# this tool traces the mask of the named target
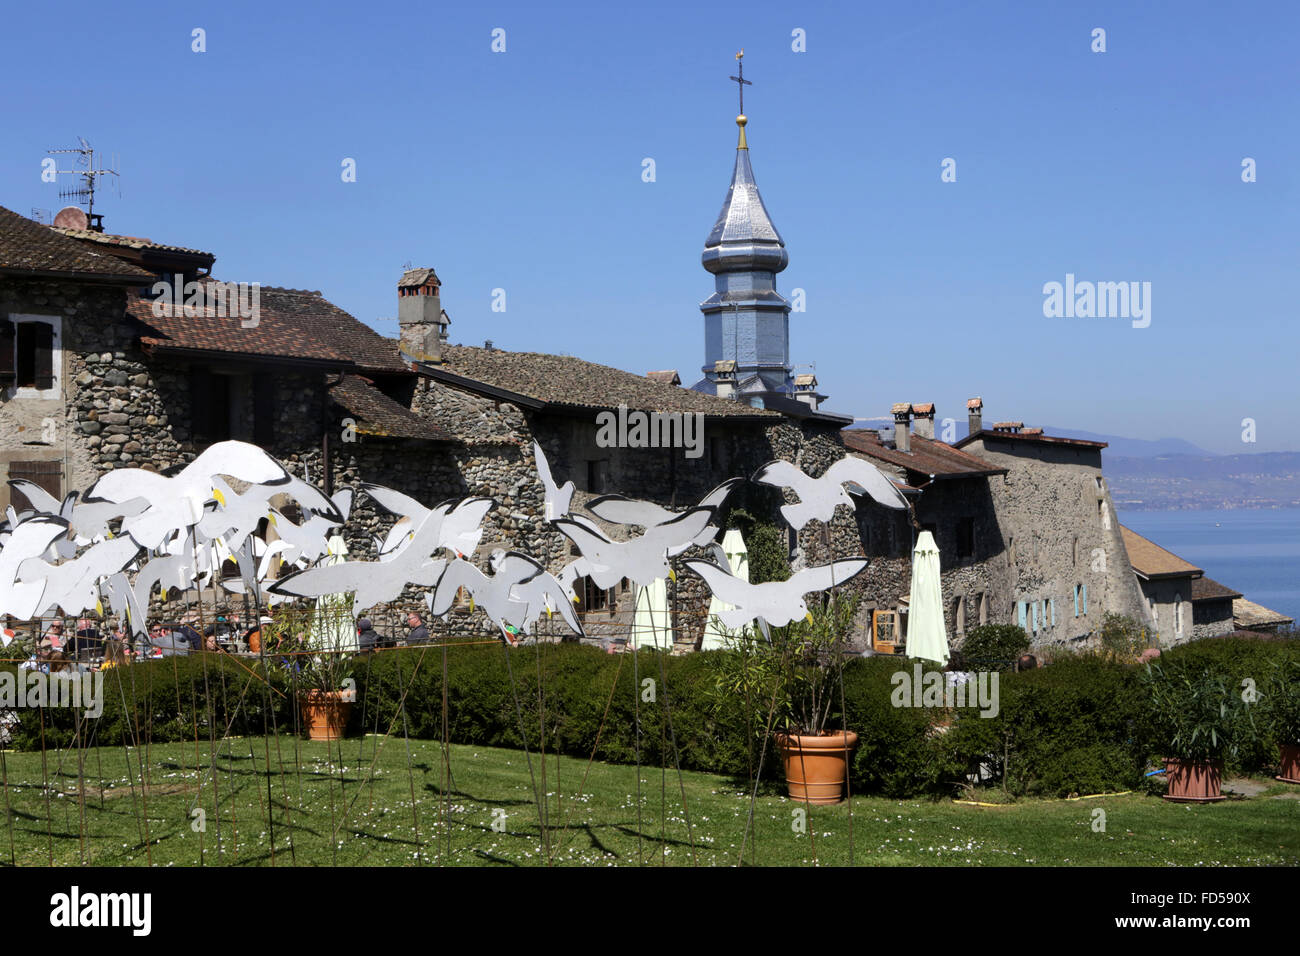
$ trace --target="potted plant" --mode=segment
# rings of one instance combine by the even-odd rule
[[[849,755],[857,743],[857,734],[834,726],[842,720],[840,684],[845,664],[844,643],[852,629],[857,600],[844,598],[811,608],[809,619],[770,631],[771,642],[748,629],[731,643],[731,652],[718,675],[717,690],[722,696],[746,697],[754,702],[762,718],[772,706],[775,741],[783,759],[788,793],[791,799],[812,804],[833,804],[842,801]],[[765,733],[765,726],[758,726],[756,732]]]
[[[350,615],[339,616],[334,609],[323,602],[314,609],[277,609],[274,625],[264,625],[265,654],[268,660],[287,671],[295,688],[304,728],[311,740],[329,741],[343,737],[356,693],[351,680],[354,670],[354,627]]]
[[[1168,788],[1164,799],[1183,802],[1211,802],[1224,799],[1221,790],[1224,757],[1234,755],[1252,717],[1238,690],[1208,669],[1196,670],[1183,665],[1156,662],[1147,663],[1144,679],[1149,695],[1148,706],[1149,726],[1155,745],[1164,749]]]
[[[1286,782],[1300,784],[1300,660],[1290,659],[1277,662],[1261,700],[1266,720],[1280,751],[1280,769],[1276,779]]]

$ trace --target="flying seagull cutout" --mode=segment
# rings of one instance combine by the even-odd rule
[[[280,485],[287,483],[290,476],[280,463],[257,446],[237,441],[224,441],[211,446],[171,477],[138,468],[125,468],[112,471],[100,478],[84,496],[88,502],[106,501],[121,504],[135,497],[144,497],[150,506],[140,514],[123,519],[122,530],[144,547],[155,549],[175,533],[187,531],[205,515],[204,504],[213,497],[213,476],[226,475],[251,484]]]
[[[554,520],[568,515],[575,488],[573,481],[568,481],[562,486],[557,486],[548,461],[540,444],[535,440],[533,444],[534,457],[539,476],[544,488],[544,516],[546,520]]]
[[[414,532],[409,543],[388,560],[379,562],[351,561],[316,567],[290,574],[266,588],[269,593],[305,597],[321,597],[331,594],[354,592],[353,615],[377,604],[397,600],[406,584],[435,588],[448,563],[443,559],[434,560],[429,557],[440,548],[446,519],[452,516],[462,521],[471,515],[476,525],[494,504],[491,498],[467,498],[457,503],[443,503],[431,511]]]
[[[451,608],[459,588],[463,587],[471,594],[471,605],[481,606],[487,616],[500,628],[503,639],[512,646],[518,642],[505,627],[510,625],[527,635],[542,613],[558,610],[568,626],[579,635],[584,633],[563,586],[534,559],[522,553],[497,549],[489,557],[490,577],[468,561],[460,559],[449,562],[429,599],[430,614],[441,618]]]
[[[35,557],[24,560],[17,571],[19,580],[30,583],[45,581],[45,588],[37,613],[49,613],[57,606],[66,616],[78,616],[94,608],[100,603],[98,584],[100,580],[123,570],[137,555],[139,548],[130,538],[120,537],[102,541],[87,548],[78,556],[57,564],[51,564],[42,557]]]
[[[20,620],[31,620],[41,607],[47,584],[45,580],[17,581],[19,570],[25,561],[42,556],[58,539],[67,533],[69,523],[61,517],[40,515],[15,523],[4,546],[0,551],[0,615],[8,614]]]
[[[73,491],[61,502],[38,485],[26,479],[11,479],[8,485],[24,494],[34,507],[45,514],[58,514],[69,521],[72,541],[77,545],[87,545],[96,540],[108,537],[110,530],[107,523],[119,517],[132,517],[141,513],[149,506],[144,498],[133,498],[121,503],[109,502],[89,502],[77,503],[78,493]]]
[[[643,587],[658,579],[673,576],[668,560],[670,553],[677,549],[684,550],[702,534],[715,514],[714,507],[695,507],[660,524],[647,527],[644,533],[627,541],[613,541],[588,522],[565,518],[554,520],[555,527],[573,542],[585,561],[580,573],[590,576],[598,588],[611,588],[625,577]]]
[[[393,489],[371,483],[363,483],[360,489],[386,511],[397,516],[398,520],[377,548],[381,559],[386,560],[404,547],[432,510],[411,497]],[[452,548],[461,554],[473,554],[482,536],[481,522],[488,509],[479,514],[476,509],[450,511],[444,524],[442,544]],[[456,505],[457,499],[450,499],[435,507]]]
[[[599,496],[586,505],[587,510],[603,520],[618,524],[639,526],[645,528],[661,525],[681,515],[651,502],[632,499],[616,494]],[[699,502],[698,507],[720,508],[730,494],[745,481],[740,478],[732,478],[715,488]],[[715,538],[719,529],[710,524],[693,540],[670,551],[669,557],[675,557],[693,545],[705,546]]]
[[[859,458],[848,456],[833,463],[820,478],[813,479],[793,464],[783,460],[774,460],[761,467],[752,478],[756,482],[794,491],[800,499],[798,504],[783,505],[780,510],[787,523],[797,531],[813,519],[830,522],[837,505],[845,505],[855,510],[854,502],[845,491],[846,485],[853,494],[868,496],[881,505],[895,509],[907,509],[907,503],[898,489],[874,466]]]
[[[803,598],[808,593],[825,591],[849,581],[868,566],[868,558],[860,557],[835,561],[830,564],[806,569],[795,574],[785,581],[751,584],[707,561],[689,558],[684,563],[705,581],[711,591],[720,601],[734,606],[732,610],[721,611],[718,616],[724,626],[730,629],[738,629],[756,617],[776,628],[810,616]]]

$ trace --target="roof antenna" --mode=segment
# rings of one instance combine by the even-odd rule
[[[117,157],[114,155],[113,168],[102,168],[96,164],[96,152],[84,137],[78,137],[79,147],[60,148],[47,150],[52,154],[74,154],[76,158],[72,169],[55,170],[56,174],[81,177],[81,183],[60,190],[59,197],[85,207],[86,226],[79,226],[103,233],[102,215],[94,212],[95,195],[99,176],[114,176],[117,194],[120,199],[120,175],[117,169]],[[76,209],[74,205],[61,210],[55,221],[56,226],[76,229],[79,225],[79,216],[62,216],[69,209]],[[61,216],[65,221],[59,222]]]

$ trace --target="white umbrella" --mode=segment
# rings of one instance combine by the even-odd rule
[[[668,605],[667,580],[661,577],[638,589],[631,638],[631,646],[664,649],[671,649],[674,640]]]
[[[352,601],[347,593],[327,594],[318,598],[309,640],[313,647],[328,651],[358,651],[358,640],[355,623],[352,614],[353,610]],[[327,553],[322,563],[326,566],[335,566],[345,563],[349,550],[342,536],[334,533],[327,543]]]
[[[944,621],[940,571],[939,551],[930,531],[922,531],[914,547],[906,645],[907,656],[945,664],[950,657]]]
[[[717,616],[725,611],[734,610],[734,605],[719,600],[716,596],[711,596],[707,620],[701,645],[701,650],[719,649],[725,647],[728,641],[736,637],[740,632],[723,627],[717,620]],[[749,582],[748,553],[741,532],[734,528],[728,530],[724,535],[721,547],[727,558],[732,574],[745,582]]]

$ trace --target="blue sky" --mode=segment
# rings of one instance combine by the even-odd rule
[[[1300,449],[1295,356],[1300,59],[1294,55],[1300,4],[1266,3],[1240,7],[1198,2],[819,4],[484,4],[350,3],[92,4],[70,0],[58,9],[10,5],[0,47],[6,105],[0,153],[0,204],[21,212],[63,205],[38,174],[47,149],[85,138],[122,158],[122,195],[101,200],[107,230],[214,251],[221,278],[317,290],[386,334],[396,334],[395,284],[405,262],[437,268],[455,342],[570,353],[637,372],[674,367],[691,383],[704,357],[700,303],[713,289],[698,257],[727,189],[735,148],[734,51],[746,48],[748,138],[757,181],[791,256],[778,289],[805,289],[808,310],[791,316],[792,361],[812,364],[834,410],[880,417],[894,401],[936,401],[940,417],[962,417],[966,397],[983,395],[987,416],[1145,438],[1180,436],[1219,453]],[[1151,282],[1151,323],[1043,317],[1044,282],[1078,280]],[[1242,158],[1257,161],[1257,182],[1241,182]],[[342,159],[357,160],[357,182],[341,182]],[[1257,443],[1242,443],[1242,418],[1256,420]],[[940,162],[956,159],[957,182],[942,183]],[[193,28],[206,30],[207,52],[191,52]],[[506,30],[506,53],[492,53],[492,29]],[[1090,51],[1095,27],[1106,29],[1106,53]],[[494,288],[506,289],[506,312],[491,311]],[[656,182],[641,181],[645,157],[655,159]],[[806,31],[806,53],[791,50],[794,29]]]

